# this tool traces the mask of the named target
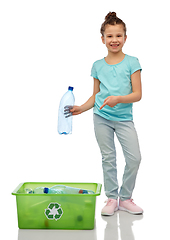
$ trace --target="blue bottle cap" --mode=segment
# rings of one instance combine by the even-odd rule
[[[73,91],[73,87],[69,86],[68,89],[69,90]]]
[[[49,192],[49,188],[44,187],[46,188],[44,188],[44,193],[48,193]]]
[[[83,190],[83,194],[88,194],[88,191],[87,190]]]

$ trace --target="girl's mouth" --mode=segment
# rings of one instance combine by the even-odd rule
[[[116,48],[120,45],[118,44],[111,44],[109,45],[113,48]]]

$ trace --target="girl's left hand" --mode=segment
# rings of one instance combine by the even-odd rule
[[[119,96],[110,96],[105,99],[103,104],[100,108],[100,111],[104,106],[109,105],[107,106],[113,107],[119,103]]]

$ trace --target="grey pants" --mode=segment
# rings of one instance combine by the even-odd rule
[[[105,193],[108,198],[118,199],[118,197],[123,201],[131,198],[133,190],[135,186],[136,177],[141,160],[141,156],[139,146],[137,134],[134,125],[133,121],[111,121],[104,118],[94,113],[94,128],[96,137],[102,156],[102,162],[104,181]],[[119,185],[118,187],[117,175],[116,152],[114,141],[114,137],[115,133],[122,147],[126,163],[124,171],[123,180],[119,193],[118,194]]]

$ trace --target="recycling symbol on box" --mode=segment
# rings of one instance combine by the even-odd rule
[[[45,209],[45,214],[48,219],[52,220],[56,220],[56,221],[60,219],[62,217],[63,213],[63,211],[60,204],[56,203],[51,203],[49,204],[47,209]]]

